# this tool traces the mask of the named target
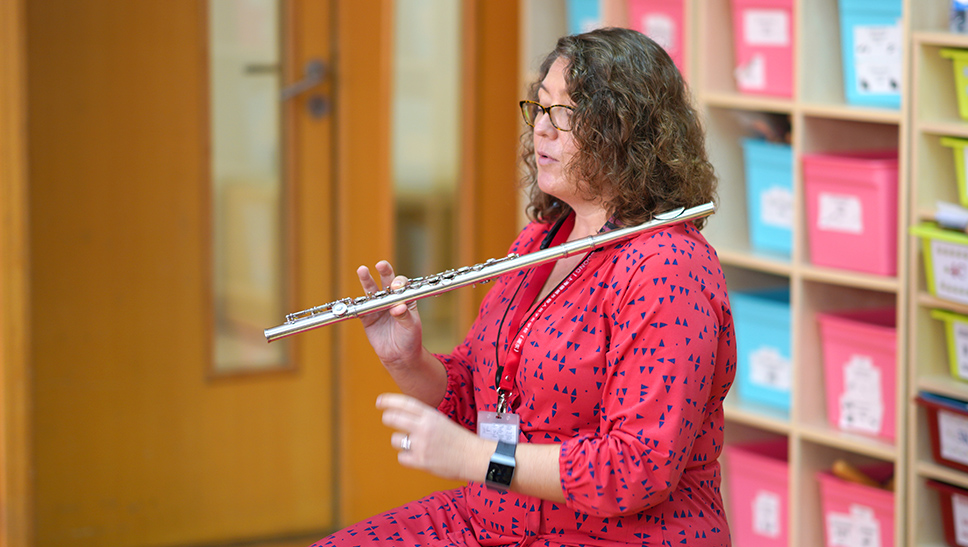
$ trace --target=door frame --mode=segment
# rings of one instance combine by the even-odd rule
[[[372,0],[364,2],[338,2],[336,64],[339,85],[336,91],[337,175],[337,289],[342,297],[361,293],[355,266],[393,257],[394,209],[391,153],[394,1]],[[517,207],[507,207],[509,196],[518,196],[518,147],[523,125],[515,105],[520,93],[518,31],[521,12],[519,0],[462,0],[461,159],[461,170],[456,232],[459,240],[458,267],[505,255],[519,228]],[[374,404],[377,393],[396,389],[372,351],[358,322],[335,324],[338,415],[338,525],[345,526],[435,490],[456,484],[400,467],[389,444],[389,432],[380,422]],[[464,332],[470,326],[487,287],[459,292],[459,321]]]
[[[28,320],[30,287],[29,278],[27,199],[28,182],[26,128],[26,49],[25,0],[0,1],[0,547],[26,547],[32,542],[31,454],[29,356],[30,324]]]

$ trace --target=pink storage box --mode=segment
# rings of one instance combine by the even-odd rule
[[[820,487],[825,534],[825,546],[830,547],[849,545],[863,545],[867,547],[894,547],[894,493],[884,489],[858,484],[841,479],[827,472],[819,472],[817,476]],[[893,464],[882,464],[860,469],[877,482],[884,483],[893,475]]]
[[[875,436],[890,442],[895,440],[896,372],[896,311],[894,307],[840,312],[818,313],[826,390],[827,419],[832,427],[844,431]]]
[[[732,0],[735,58],[734,75],[737,89],[742,93],[783,97],[793,97],[793,61],[792,46],[794,42],[793,0]]]
[[[736,545],[768,547],[786,547],[788,540],[788,443],[785,439],[735,445],[726,445],[725,450],[728,477],[727,492],[729,507],[730,528]]]
[[[666,50],[684,77],[687,73],[685,46],[688,42],[684,22],[684,0],[628,0],[628,19],[630,28],[637,30],[650,37]]]
[[[808,225],[808,246],[811,263],[818,265],[889,276],[897,273],[897,207],[898,163],[897,150],[844,153],[815,154],[803,156],[803,167]]]

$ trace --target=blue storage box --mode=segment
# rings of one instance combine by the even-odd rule
[[[745,170],[750,243],[753,250],[777,253],[787,256],[791,255],[792,243],[793,205],[793,167],[792,150],[789,145],[769,142],[756,139],[744,139],[742,143]]]
[[[566,6],[568,30],[569,34],[577,34],[586,32],[593,30],[602,26],[602,12],[600,4],[600,0],[568,0]]]
[[[903,33],[901,24],[902,8],[900,0],[839,0],[839,8],[845,93],[847,104],[898,109],[901,102],[903,43]]]
[[[790,394],[792,378],[791,343],[791,315],[789,289],[783,288],[753,291],[742,291],[730,293],[730,299],[736,339],[738,360],[737,369],[737,386],[739,398],[744,401],[765,405],[785,411],[790,410]]]

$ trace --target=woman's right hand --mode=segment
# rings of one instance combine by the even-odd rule
[[[387,310],[365,315],[360,317],[370,344],[381,361],[388,369],[398,369],[417,364],[422,357],[423,350],[422,341],[422,328],[420,318],[416,308],[416,302],[401,303]],[[396,289],[405,285],[408,280],[402,276],[396,276],[390,262],[380,260],[375,267],[383,287],[387,290]],[[366,266],[361,266],[356,270],[363,289],[368,295],[380,291],[380,287]]]

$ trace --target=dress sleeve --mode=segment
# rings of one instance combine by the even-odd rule
[[[452,420],[470,430],[476,433],[477,421],[477,413],[475,400],[473,376],[470,365],[470,349],[466,342],[460,345],[449,355],[436,355],[443,364],[447,373],[447,386],[444,398],[438,407],[439,411],[449,416]]]
[[[714,460],[718,454],[693,453],[694,442],[707,429],[707,403],[712,393],[722,320],[721,303],[727,300],[718,262],[708,248],[687,250],[662,245],[650,255],[638,254],[639,260],[627,255],[617,269],[635,271],[624,288],[614,284],[600,288],[610,291],[603,308],[610,329],[606,361],[606,379],[602,394],[599,434],[580,436],[562,443],[559,458],[561,484],[569,506],[582,512],[605,517],[640,512],[669,499],[686,467]]]

